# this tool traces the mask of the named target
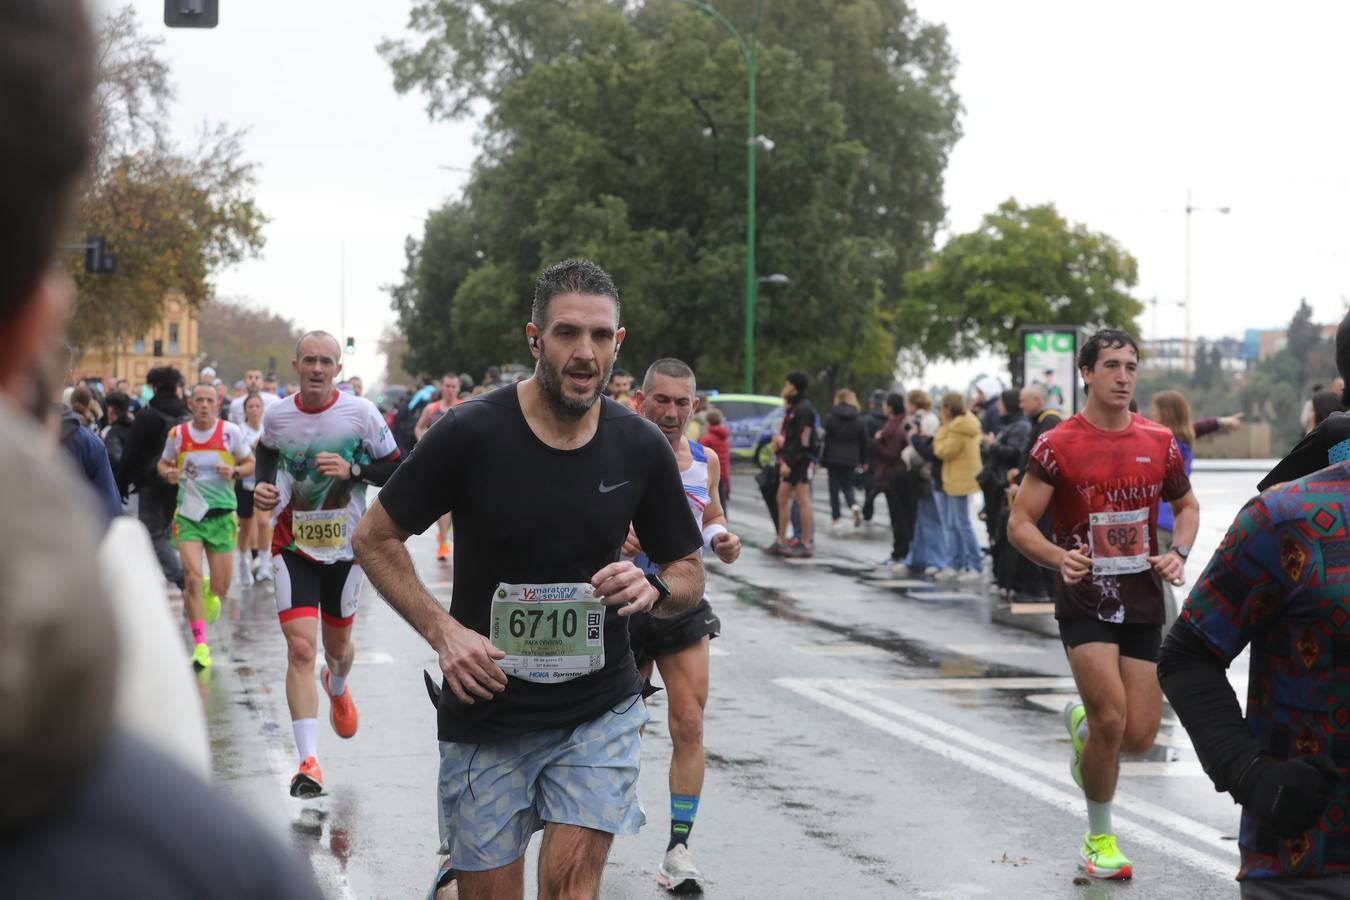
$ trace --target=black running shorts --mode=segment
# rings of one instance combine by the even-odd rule
[[[660,656],[675,653],[697,643],[705,636],[716,638],[720,632],[720,621],[705,598],[692,609],[673,618],[660,618],[644,613],[633,615],[629,621],[629,639],[637,665],[641,667]]]
[[[236,512],[239,519],[250,519],[254,514],[254,492],[251,490],[246,490],[236,482],[235,489],[237,508]]]
[[[1161,641],[1161,625],[1117,624],[1089,618],[1058,619],[1061,640],[1066,648],[1073,648],[1088,643],[1097,642],[1118,644],[1121,656],[1157,663],[1159,658]]]
[[[363,576],[360,568],[351,561],[337,561],[330,563],[319,563],[292,552],[283,550],[273,556],[274,590],[279,618],[283,622],[299,617],[322,617],[324,624],[336,627],[347,627],[351,625],[356,612]]]

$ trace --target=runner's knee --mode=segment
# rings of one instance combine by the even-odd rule
[[[314,640],[308,637],[293,635],[287,635],[288,661],[293,668],[314,668],[316,649]]]
[[[1131,753],[1142,753],[1148,750],[1154,743],[1158,730],[1158,723],[1154,721],[1130,719],[1126,724],[1122,738],[1122,749]]]
[[[1089,706],[1087,710],[1090,738],[1107,741],[1112,744],[1119,744],[1124,737],[1126,726],[1126,711],[1124,705],[1108,702],[1095,707]]]
[[[689,746],[701,746],[703,739],[703,709],[695,699],[689,698],[678,703],[671,702],[668,714],[668,725],[672,740],[677,744]]]
[[[549,865],[547,873],[540,872],[540,896],[565,900],[592,900],[596,895],[596,886],[588,869],[581,860],[565,862],[555,860]]]

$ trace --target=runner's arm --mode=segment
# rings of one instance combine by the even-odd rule
[[[1233,791],[1244,771],[1261,752],[1261,744],[1250,735],[1232,687],[1225,674],[1226,666],[1188,622],[1178,620],[1169,632],[1163,644],[1158,665],[1158,676],[1164,692],[1190,736],[1203,768],[1219,791]]]
[[[429,403],[423,410],[414,426],[414,435],[416,440],[420,441],[430,426],[431,405]]]
[[[256,456],[250,455],[234,467],[234,474],[236,478],[246,478],[254,473],[256,466]]]
[[[727,518],[721,504],[719,491],[720,473],[720,460],[714,453],[707,456],[708,470],[708,488],[710,500],[705,508],[702,522],[705,547],[714,553],[725,563],[734,562],[741,552],[741,542],[739,537],[727,529]]]
[[[1059,569],[1066,551],[1053,543],[1042,534],[1037,524],[1045,514],[1053,495],[1054,487],[1038,478],[1033,473],[1027,473],[1024,477],[1010,515],[1007,528],[1009,540],[1018,551],[1037,564],[1047,568]]]
[[[400,452],[397,450],[381,459],[374,460],[362,466],[360,481],[377,486],[381,486],[387,482],[402,461]]]
[[[377,498],[359,522],[352,539],[353,551],[366,576],[389,605],[424,638],[440,657],[442,672],[452,693],[463,703],[474,704],[476,698],[487,700],[507,687],[506,677],[494,660],[505,656],[504,652],[492,646],[486,637],[464,627],[444,610],[419,579],[405,543],[410,534],[395,523]]]
[[[660,571],[661,577],[671,592],[671,597],[653,614],[660,618],[674,616],[687,611],[699,603],[703,596],[705,583],[703,566],[696,552],[661,566]]]
[[[1198,533],[1200,506],[1194,492],[1191,491],[1181,498],[1170,502],[1174,518],[1173,545],[1185,547],[1189,550],[1194,547],[1194,542]]]
[[[260,441],[257,445],[255,454],[256,460],[255,470],[256,482],[260,485],[264,484],[275,485],[279,458],[279,450],[268,446]]]

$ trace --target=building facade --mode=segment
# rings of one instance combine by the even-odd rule
[[[75,361],[74,374],[77,379],[87,378],[101,380],[106,386],[121,378],[128,378],[134,391],[145,383],[145,376],[151,368],[169,365],[177,367],[191,385],[200,357],[198,323],[195,311],[177,293],[167,296],[161,319],[144,334],[136,337],[120,336],[112,347],[88,350]]]

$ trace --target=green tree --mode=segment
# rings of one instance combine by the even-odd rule
[[[953,237],[923,268],[908,275],[909,296],[901,302],[897,318],[900,332],[910,334],[926,359],[964,359],[985,351],[1006,353],[1015,378],[1022,372],[1019,330],[1026,325],[1053,324],[1120,327],[1138,335],[1136,320],[1144,306],[1127,292],[1137,281],[1137,261],[1112,237],[1066,221],[1051,204],[1023,207],[1011,198],[983,219],[980,229]]]
[[[222,269],[260,251],[263,244],[262,228],[266,220],[254,201],[255,170],[243,157],[239,133],[218,125],[204,129],[195,147],[181,150],[169,140],[167,118],[173,97],[168,68],[158,54],[162,39],[144,36],[131,6],[102,21],[94,166],[79,205],[78,234],[102,234],[117,257],[117,273],[110,275],[85,274],[80,258],[70,260],[79,295],[71,329],[72,341],[82,347],[107,347],[120,335],[142,333],[160,317],[168,293],[177,291],[191,307],[198,308],[213,295],[213,276]]]
[[[1297,380],[1300,387],[1318,373],[1307,365],[1311,355],[1322,341],[1320,327],[1312,320],[1313,312],[1305,298],[1300,300],[1299,305],[1286,330],[1286,348],[1293,359],[1299,362],[1299,375]]]
[[[396,88],[423,92],[432,117],[463,116],[478,100],[490,103],[480,160],[458,213],[467,217],[477,259],[471,274],[447,265],[457,277],[446,336],[413,328],[416,307],[442,310],[445,294],[429,289],[423,271],[435,256],[430,223],[393,298],[417,358],[425,351],[457,365],[521,357],[521,330],[533,277],[542,266],[565,255],[591,255],[617,277],[630,334],[624,352],[627,366],[638,368],[657,355],[680,355],[697,366],[703,383],[730,385],[740,368],[743,292],[745,64],[731,38],[713,20],[673,0],[636,5],[576,0],[522,0],[512,4],[452,1],[416,4],[409,24],[421,43],[385,42],[381,48],[395,73]],[[758,254],[761,273],[784,272],[792,283],[761,290],[757,319],[757,382],[776,385],[786,369],[803,368],[858,386],[889,380],[896,347],[891,316],[903,269],[927,250],[941,211],[941,172],[957,132],[951,58],[942,29],[921,23],[906,5],[888,0],[775,3],[760,35],[758,121],[776,148],[758,156]],[[752,3],[734,0],[718,6],[748,35]]]

